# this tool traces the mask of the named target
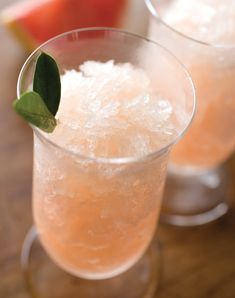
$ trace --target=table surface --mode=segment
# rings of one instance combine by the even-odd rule
[[[32,164],[32,133],[28,126],[12,111],[11,102],[16,96],[16,83],[18,74],[26,55],[20,47],[0,25],[0,91],[1,96],[0,103],[0,164],[1,168],[0,175],[0,298],[26,298],[30,297],[26,290],[20,265],[20,253],[23,239],[32,222],[31,211],[31,186]],[[164,264],[162,281],[156,297],[161,298],[235,298],[235,207],[232,206],[228,214],[215,223],[195,228],[177,228],[159,224],[158,235],[163,247],[163,260]],[[235,179],[235,157],[233,156],[226,164]],[[234,202],[235,192],[233,186],[228,190],[228,194]],[[1,5],[8,0],[2,0]]]

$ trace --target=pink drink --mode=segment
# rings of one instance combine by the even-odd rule
[[[57,62],[61,73],[62,95],[59,109],[57,114],[58,124],[52,134],[46,134],[34,127],[34,164],[33,187],[33,210],[35,223],[40,240],[48,254],[60,267],[77,276],[93,279],[109,278],[130,268],[144,253],[153,237],[160,209],[168,159],[173,143],[177,141],[189,125],[193,117],[195,104],[194,89],[189,75],[175,57],[158,45],[134,35],[110,29],[85,29],[66,33],[49,41],[31,55],[25,64],[21,72],[18,85],[18,95],[22,94],[32,83],[33,75],[38,54],[42,51],[52,55]]]
[[[153,161],[141,162],[130,164],[108,164],[104,162],[99,164],[91,159],[81,160],[80,158],[53,148],[45,148],[42,141],[35,137],[34,192],[34,217],[41,240],[49,255],[63,268],[76,275],[94,279],[109,277],[123,271],[139,259],[148,245],[153,235],[160,208],[161,197],[166,170],[167,154]],[[134,68],[131,64],[114,65],[112,60],[103,64],[91,61],[83,64],[80,68],[81,72],[72,70],[62,75],[62,97],[58,117],[60,123],[52,135],[46,136],[52,141],[62,147],[75,153],[92,157],[140,157],[150,153],[162,147],[173,139],[177,133],[173,127],[171,121],[172,107],[168,101],[164,100],[153,93],[151,82],[143,70]]]
[[[181,142],[174,148],[171,158],[172,163],[178,166],[192,168],[196,170],[212,168],[216,166],[228,158],[235,148],[235,136],[233,128],[235,127],[235,90],[234,86],[235,80],[235,60],[234,56],[235,34],[235,2],[231,0],[219,1],[221,0],[173,0],[169,1],[163,0],[158,1],[152,0],[153,3],[162,21],[170,27],[165,26],[153,19],[150,26],[149,35],[153,40],[157,40],[175,53],[186,66],[192,76],[196,89],[196,93],[198,100],[198,106],[195,119],[189,131]]]

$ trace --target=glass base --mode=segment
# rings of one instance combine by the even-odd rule
[[[86,298],[150,298],[154,296],[160,280],[162,264],[161,251],[158,241],[154,239],[144,256],[130,269],[126,272],[112,278],[103,280],[87,280],[78,278],[64,272],[51,261],[44,251],[38,240],[37,235],[36,228],[32,227],[27,234],[23,245],[21,257],[21,263],[27,287],[32,298],[79,298],[77,297]]]
[[[229,208],[229,202],[226,200],[227,196],[226,191],[229,185],[229,177],[226,169],[221,167],[203,173],[187,172],[189,171],[182,172],[170,170],[167,178],[162,208],[161,221],[172,225],[188,227],[189,226],[196,226],[212,222],[226,214]]]

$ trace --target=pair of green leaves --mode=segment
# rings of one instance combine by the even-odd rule
[[[33,91],[26,92],[18,99],[13,102],[13,107],[16,112],[28,122],[41,129],[46,132],[52,132],[56,126],[57,122],[54,116],[56,115],[59,106],[61,94],[61,87],[60,76],[59,72],[58,67],[55,61],[52,57],[45,53],[41,53],[37,60],[34,76],[33,83]]]

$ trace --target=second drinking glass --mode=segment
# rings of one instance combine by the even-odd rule
[[[152,15],[150,23],[148,36],[163,45],[175,54],[187,68],[194,81],[198,103],[195,119],[186,136],[174,149],[171,156],[171,165],[163,205],[162,217],[164,221],[177,225],[186,226],[203,224],[215,220],[227,212],[229,203],[226,199],[225,193],[227,180],[226,174],[220,166],[231,154],[235,147],[235,135],[234,131],[235,123],[235,50],[235,5],[233,0],[220,1],[184,0],[144,0]]]

